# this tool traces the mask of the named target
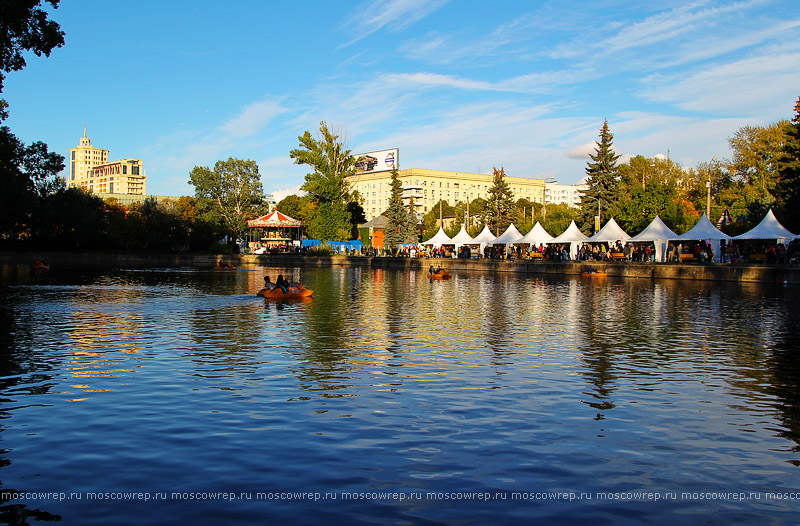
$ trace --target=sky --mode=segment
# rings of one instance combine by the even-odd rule
[[[633,2],[625,0],[553,2],[448,0],[287,1],[136,1],[63,0],[50,16],[65,31],[65,45],[43,58],[28,53],[26,69],[8,74],[2,96],[10,103],[10,118],[4,123],[25,143],[40,140],[65,157],[82,136],[85,125],[93,146],[110,150],[109,159],[143,158],[149,195],[194,195],[188,176],[194,166],[210,166],[229,157],[256,160],[265,191],[279,199],[298,190],[309,167],[293,164],[289,155],[306,129],[316,135],[322,120],[338,131],[353,154],[398,147],[400,167],[483,173],[502,166],[509,177],[553,178],[564,185],[580,183],[604,119],[608,120],[616,152],[622,155],[666,156],[686,167],[731,156],[727,140],[743,125],[764,125],[791,117],[800,93],[800,4],[795,0]]]

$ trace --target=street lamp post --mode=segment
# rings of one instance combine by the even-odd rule
[[[710,214],[711,202],[711,174],[712,170],[710,168],[708,176],[708,179],[706,183],[707,189],[707,207],[706,214],[709,220],[711,220]],[[716,156],[712,158],[712,163],[718,163]]]
[[[476,186],[470,184],[467,188],[466,195],[466,209],[465,226],[465,230],[468,231],[469,229],[469,212],[470,194],[470,190]]]

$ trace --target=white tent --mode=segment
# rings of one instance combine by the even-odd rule
[[[570,258],[574,260],[577,254],[578,243],[586,241],[589,238],[581,232],[573,220],[565,231],[560,235],[552,239],[548,244],[570,244]]]
[[[471,236],[467,233],[464,225],[462,224],[460,231],[450,240],[455,246],[455,254],[458,254],[461,247],[465,245],[471,245],[475,243]]]
[[[465,245],[474,244],[475,242],[471,236],[467,233],[464,225],[462,224],[460,231],[450,241],[455,244],[457,248],[460,246]]]
[[[500,245],[502,244],[509,245],[516,242],[523,237],[512,222],[503,234],[493,240],[490,244],[495,245]]]
[[[770,209],[762,221],[755,227],[749,231],[738,236],[735,236],[734,239],[740,240],[758,240],[775,239],[780,243],[785,243],[789,240],[794,239],[796,236],[780,224],[775,217],[771,209]]]
[[[710,222],[705,212],[696,225],[686,233],[676,238],[681,241],[699,241],[703,240],[710,241],[713,248],[715,261],[719,263],[720,251],[720,242],[722,239],[729,240],[732,238],[718,229]]]
[[[622,230],[612,217],[601,229],[587,240],[589,242],[614,242],[620,240],[625,242],[632,237]]]
[[[495,240],[496,236],[493,235],[489,229],[488,225],[473,239],[473,243],[489,243]]]
[[[637,235],[630,238],[629,242],[654,242],[656,261],[661,262],[665,261],[665,254],[668,240],[675,239],[679,236],[665,225],[657,214],[652,222],[641,232]]]
[[[496,239],[496,236],[493,235],[489,229],[487,224],[482,231],[473,239],[473,244],[480,244],[480,254],[482,255],[487,244],[490,243]]]
[[[524,236],[516,242],[520,244],[527,243],[533,245],[545,244],[551,241],[553,238],[538,221],[533,228]]]
[[[442,227],[440,227],[439,231],[431,238],[421,244],[426,245],[431,245],[435,247],[439,247],[445,244],[452,244],[451,238],[445,234]]]

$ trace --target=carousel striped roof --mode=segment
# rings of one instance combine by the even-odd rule
[[[249,227],[301,227],[304,223],[282,213],[276,210],[271,213],[249,221],[247,223]]]

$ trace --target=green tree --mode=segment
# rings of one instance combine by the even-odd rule
[[[520,232],[528,233],[536,223],[537,217],[541,220],[541,208],[543,205],[539,203],[535,203],[526,198],[521,198],[516,201],[513,216],[513,222]]]
[[[292,194],[287,196],[276,205],[277,210],[295,219],[305,222],[309,221],[316,209],[316,203],[311,195],[307,194],[302,196]]]
[[[17,239],[31,235],[33,217],[38,215],[37,207],[43,198],[63,188],[63,181],[56,179],[56,174],[63,169],[63,156],[48,151],[45,143],[35,142],[27,147],[13,135],[5,125],[0,130],[0,183],[4,187],[0,199],[0,238]],[[31,51],[38,56],[49,55],[51,50],[64,44],[64,35],[58,24],[48,19],[47,13],[41,9],[39,0],[2,0],[0,4],[0,93],[2,92],[5,74],[23,69],[26,65],[25,52]],[[8,117],[8,103],[0,98],[0,123]],[[58,7],[59,0],[47,0],[54,8]]]
[[[588,177],[587,182],[588,188],[581,198],[581,222],[584,227],[588,227],[593,224],[594,215],[600,215],[601,223],[606,218],[608,210],[612,209],[618,200],[620,191],[619,170],[617,163],[619,156],[613,150],[613,135],[609,129],[607,120],[605,120],[599,134],[600,140],[595,149],[595,154],[589,154],[591,161],[587,161],[586,173]]]
[[[565,231],[573,220],[577,220],[579,213],[579,209],[570,206],[566,204],[549,204],[544,206],[542,213],[542,218],[541,223],[543,228],[549,233],[554,236],[558,236]]]
[[[440,200],[424,215],[423,220],[424,230],[422,235],[423,239],[429,239],[434,236],[447,218],[451,218],[456,216],[456,209],[445,200]],[[474,200],[471,205],[471,209],[475,202]]]
[[[778,178],[775,194],[777,200],[778,216],[786,228],[796,234],[800,233],[800,96],[795,106],[795,114],[790,124],[785,129],[785,139],[782,150],[777,160]]]
[[[488,192],[487,208],[484,217],[484,224],[488,224],[495,235],[499,236],[506,230],[511,223],[511,214],[515,207],[513,198],[513,194],[509,185],[505,179],[506,175],[502,166],[500,170],[493,168],[493,185]]]
[[[47,145],[41,142],[35,142],[29,146],[26,146],[3,125],[0,129],[0,181],[4,187],[0,195],[0,237],[8,239],[18,239],[30,236],[34,219],[40,211],[39,206],[43,198],[64,187],[64,181],[56,176],[64,167],[64,159],[61,155],[48,151]]]
[[[246,220],[256,217],[265,211],[263,191],[257,164],[255,161],[230,158],[226,161],[217,161],[213,170],[206,167],[195,166],[190,173],[189,183],[195,187],[195,196],[205,219],[220,226],[223,232],[233,237],[239,236],[245,233],[247,229]]]
[[[310,237],[314,239],[330,241],[339,241],[348,240],[352,234],[352,228],[351,217],[346,204],[339,202],[319,202],[316,210],[309,222],[307,228]]]
[[[765,126],[744,126],[740,128],[728,140],[733,156],[731,163],[736,177],[754,186],[761,196],[761,200],[768,203],[773,201],[772,193],[778,181],[778,170],[777,161],[783,150],[786,134],[790,126],[789,121],[782,121]]]
[[[411,211],[402,201],[402,188],[396,168],[393,168],[391,174],[391,193],[389,209],[383,214],[388,218],[388,222],[385,232],[384,244],[389,247],[395,247],[399,244],[413,242],[414,240],[416,225],[416,221]]]
[[[38,56],[44,55],[49,56],[52,50],[64,44],[64,33],[56,22],[49,20],[47,12],[40,8],[41,0],[3,0],[0,4],[0,92],[2,91],[5,73],[22,70],[26,65],[24,53],[31,50]],[[56,10],[60,0],[46,0]]]
[[[648,184],[645,189],[640,186],[633,189],[627,199],[620,200],[614,211],[615,219],[622,229],[632,235],[638,234],[658,215],[671,228],[679,227],[685,230],[685,226],[688,220],[685,209],[681,204],[675,186],[656,182]]]
[[[298,137],[300,147],[290,151],[290,156],[296,164],[304,164],[310,166],[314,171],[306,175],[304,184],[300,187],[320,202],[344,203],[350,200],[351,194],[349,185],[345,178],[355,174],[355,159],[338,134],[333,132],[323,120],[320,124],[320,134],[318,138],[312,137],[309,131]]]
[[[340,134],[333,132],[323,120],[320,124],[319,138],[314,138],[309,131],[298,137],[300,147],[290,151],[290,156],[296,164],[304,164],[313,168],[313,172],[306,175],[305,182],[300,188],[313,197],[319,204],[313,217],[309,219],[308,231],[310,236],[316,239],[331,240],[345,240],[351,238],[353,227],[350,203],[356,199],[346,178],[356,173],[356,160],[341,139]]]
[[[66,249],[92,249],[106,246],[109,240],[108,233],[108,217],[106,211],[107,206],[102,199],[78,188],[68,188],[47,196],[42,201],[42,205],[36,219],[38,225],[36,238],[40,241],[46,243],[48,247]]]

